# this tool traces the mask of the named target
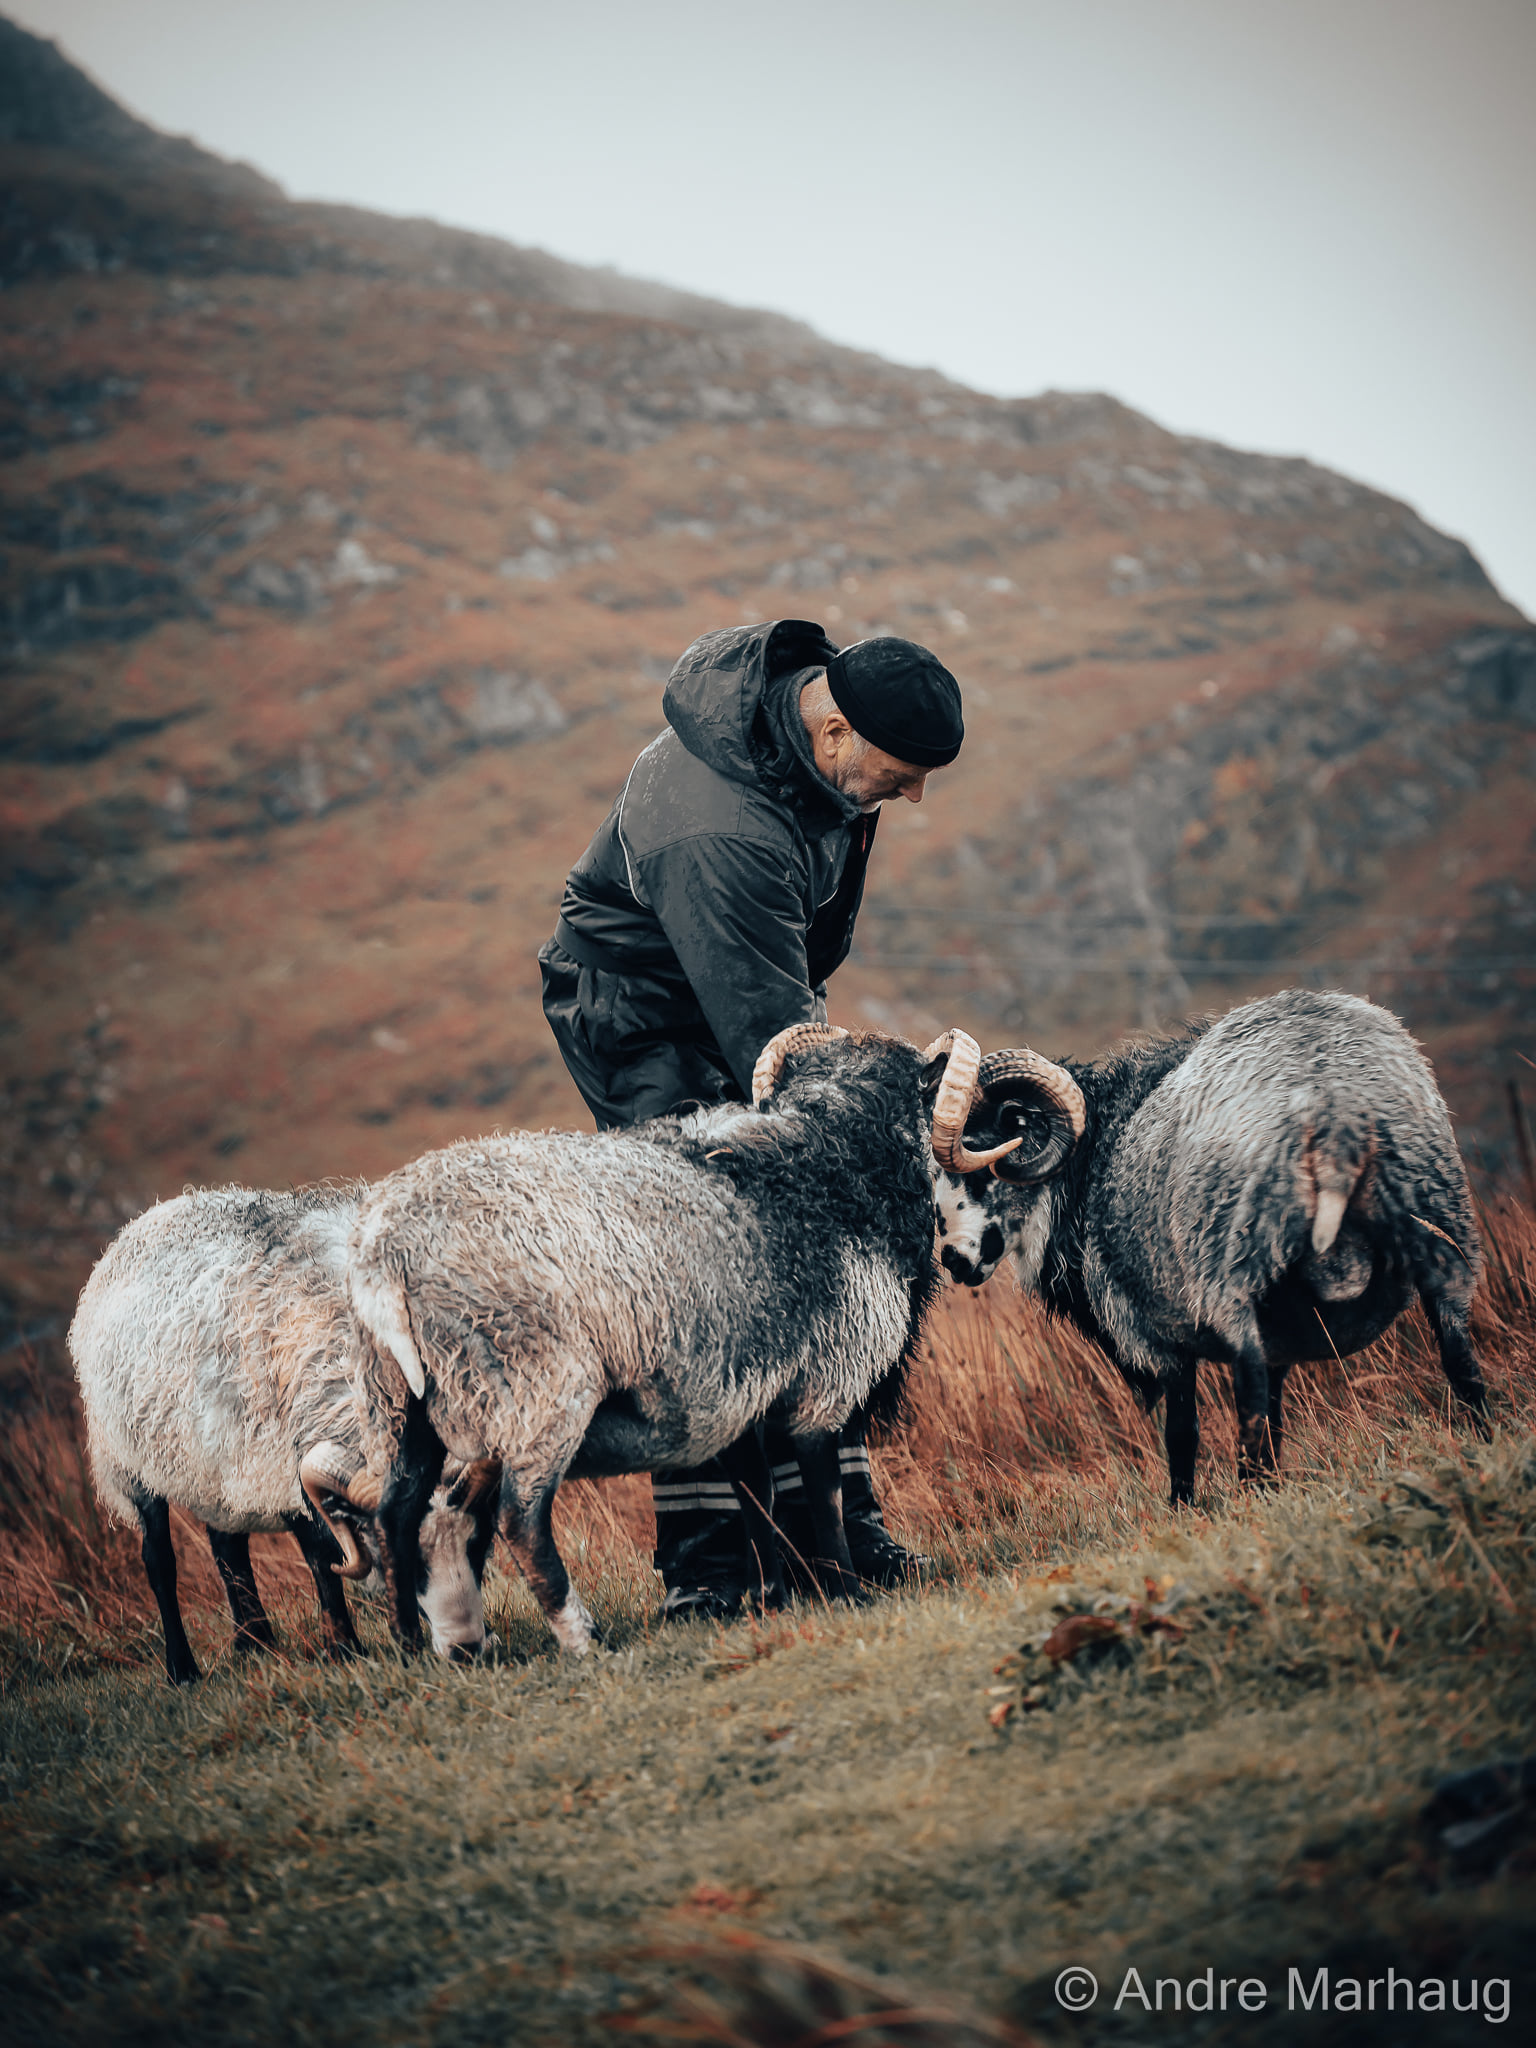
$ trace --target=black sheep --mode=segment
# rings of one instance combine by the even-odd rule
[[[1239,1475],[1250,1481],[1272,1475],[1280,1449],[1283,1382],[1293,1363],[1355,1353],[1380,1336],[1417,1293],[1437,1339],[1446,1376],[1458,1399],[1481,1418],[1487,1400],[1468,1322],[1482,1255],[1461,1159],[1429,1065],[1400,1022],[1386,1010],[1344,993],[1287,990],[1151,1043],[1125,1045],[1092,1062],[1057,1066],[1025,1051],[991,1053],[981,1065],[965,1143],[986,1146],[1023,1133],[1025,1146],[981,1171],[942,1174],[938,1187],[942,1262],[958,1282],[979,1286],[1008,1249],[1022,1285],[1100,1344],[1150,1405],[1162,1395],[1173,1503],[1190,1501],[1198,1445],[1197,1360],[1230,1364],[1240,1429]]]
[[[358,1389],[390,1478],[379,1513],[402,1637],[415,1638],[414,1532],[445,1453],[473,1443],[502,1464],[500,1527],[563,1647],[579,1655],[590,1643],[590,1619],[570,1584],[550,1531],[551,1503],[564,1476],[668,1469],[727,1454],[767,1600],[782,1597],[781,1565],[766,1514],[770,1479],[753,1426],[773,1414],[795,1437],[832,1590],[857,1588],[841,1524],[835,1431],[902,1371],[934,1287],[933,1156],[953,1157],[980,1059],[973,1041],[953,1032],[924,1054],[896,1039],[845,1036],[808,1023],[779,1034],[759,1060],[752,1107],[736,1103],[594,1136],[550,1131],[469,1140],[416,1161],[373,1186],[351,1237],[352,1306],[369,1338]]]

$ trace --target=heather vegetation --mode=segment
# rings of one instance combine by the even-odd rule
[[[1246,1496],[1233,1483],[1232,1413],[1214,1372],[1202,1389],[1206,1438],[1195,1511],[1170,1515],[1159,1434],[1097,1354],[996,1281],[983,1295],[947,1298],[929,1334],[906,1427],[879,1455],[894,1522],[935,1559],[925,1587],[854,1610],[812,1606],[724,1628],[660,1625],[642,1483],[571,1487],[563,1512],[566,1549],[608,1645],[583,1665],[558,1658],[525,1588],[491,1572],[495,1655],[474,1671],[397,1659],[378,1612],[364,1612],[365,1660],[328,1665],[298,1553],[274,1538],[257,1559],[282,1636],[278,1655],[240,1663],[197,1531],[179,1532],[189,1625],[210,1677],[181,1695],[168,1689],[133,1540],[99,1518],[68,1407],[45,1378],[4,1446],[4,1979],[12,2038],[30,2040],[599,2041],[613,2036],[718,2042],[985,2041],[1025,2033],[1108,2039],[1223,2038],[1239,2019],[1109,2010],[1130,1966],[1145,1980],[1260,1979],[1270,1999],[1240,2023],[1263,2038],[1346,2039],[1358,2019],[1285,2010],[1289,1968],[1348,1977],[1510,1981],[1515,2021],[1536,1994],[1525,1935],[1536,1900],[1536,1852],[1517,1798],[1504,1818],[1426,1805],[1447,1775],[1535,1749],[1536,1228],[1511,1204],[1487,1214],[1490,1261],[1477,1324],[1497,1411],[1489,1444],[1453,1423],[1432,1342],[1413,1316],[1364,1357],[1295,1374],[1282,1488]],[[1068,2020],[1051,1989],[1068,1964],[1093,1969],[1105,1990],[1089,2015]],[[1416,2013],[1413,2039],[1471,2039],[1488,2020]]]

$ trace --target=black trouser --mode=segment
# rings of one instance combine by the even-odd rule
[[[692,1104],[744,1099],[717,1047],[663,1043],[646,1035],[625,1043],[625,977],[579,964],[552,939],[540,951],[543,1008],[562,1056],[599,1129],[617,1129]],[[741,1589],[747,1569],[739,1506],[723,1468],[712,1459],[699,1467],[673,1470],[652,1482],[658,1530],[655,1563],[670,1591],[705,1585]],[[765,1444],[774,1475],[774,1517],[791,1549],[808,1552],[810,1536],[802,1482],[790,1438],[777,1424],[766,1424]],[[855,1420],[839,1436],[845,1521],[880,1519],[862,1425]]]
[[[688,1105],[708,1105],[744,1099],[724,1057],[712,1040],[669,1038],[663,1032],[669,1009],[681,1025],[685,1010],[670,997],[667,983],[639,974],[628,976],[577,962],[552,938],[540,950],[543,1008],[565,1064],[600,1130],[624,1128]]]
[[[739,1504],[718,1460],[700,1466],[656,1475],[652,1482],[657,1524],[655,1563],[669,1591],[685,1592],[704,1587],[740,1592],[747,1558]],[[780,1424],[763,1424],[765,1445],[773,1476],[772,1516],[785,1547],[791,1580],[801,1579],[814,1560],[814,1538],[809,1507],[793,1442]],[[839,1433],[839,1461],[843,1490],[844,1522],[853,1531],[859,1524],[880,1518],[862,1420],[855,1418]]]

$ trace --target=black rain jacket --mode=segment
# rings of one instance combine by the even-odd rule
[[[684,653],[672,673],[662,703],[669,727],[642,752],[613,808],[568,878],[555,935],[541,950],[544,1008],[568,1067],[600,1126],[625,1125],[688,1101],[746,1098],[755,1059],[768,1038],[792,1023],[825,1017],[824,983],[849,952],[877,813],[865,814],[817,773],[798,703],[808,670],[823,667],[838,651],[814,622],[789,620],[705,634]]]

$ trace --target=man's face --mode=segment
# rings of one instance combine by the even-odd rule
[[[823,771],[838,790],[868,812],[877,809],[883,802],[899,797],[918,805],[922,801],[929,770],[903,761],[867,743],[860,743],[845,724],[841,734],[829,735],[831,762]]]

